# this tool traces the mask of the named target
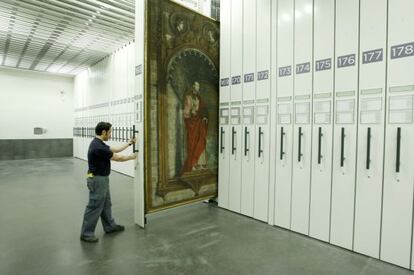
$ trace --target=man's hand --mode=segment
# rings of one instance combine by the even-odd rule
[[[128,142],[129,145],[131,145],[135,143],[136,143],[136,138],[134,137],[135,138],[131,138]]]
[[[130,139],[128,143],[115,146],[111,146],[110,149],[113,153],[118,153],[123,151],[129,147],[131,145],[135,143],[136,143],[136,138],[131,138],[133,139]]]

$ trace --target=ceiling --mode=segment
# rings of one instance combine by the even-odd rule
[[[134,10],[135,0],[0,0],[0,66],[63,74],[74,75],[87,68],[134,39]]]

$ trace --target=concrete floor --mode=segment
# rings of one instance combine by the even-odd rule
[[[363,256],[290,232],[211,206],[201,203],[172,210],[150,216],[148,227],[144,231],[133,224],[133,184],[131,178],[115,173],[111,177],[111,186],[114,216],[119,223],[126,225],[126,231],[115,235],[104,235],[100,223],[96,234],[100,239],[99,244],[80,243],[79,236],[82,215],[87,201],[87,191],[84,179],[87,164],[81,160],[69,159],[56,159],[0,161],[0,274],[59,274],[88,274],[249,274],[305,275],[342,274],[346,275],[357,274],[391,274],[395,275],[412,274],[410,271]]]

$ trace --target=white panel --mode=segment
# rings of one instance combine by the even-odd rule
[[[231,5],[231,29],[230,33],[231,39],[230,43],[231,47],[230,54],[231,58],[230,62],[231,66],[231,73],[230,71],[231,78],[231,101],[238,101],[242,100],[242,86],[243,60],[243,7],[239,0],[232,0]],[[240,79],[240,81],[233,81],[236,79]],[[220,36],[223,37],[223,35]]]
[[[257,14],[256,37],[256,41],[257,45],[256,52],[257,87],[256,94],[256,99],[269,99],[270,95],[270,64],[271,48],[270,50],[271,42],[271,0],[262,0],[257,2]]]
[[[356,92],[358,88],[358,62],[356,61],[350,66],[338,68],[338,57],[353,54],[358,58],[359,8],[359,0],[336,0],[335,57],[335,93],[347,91],[352,91],[349,96],[343,98],[339,97],[336,98],[334,124],[332,183],[331,224],[330,243],[349,249],[353,249],[353,229],[354,219],[355,187],[356,149],[357,132],[356,115]],[[341,147],[343,150],[343,161],[341,161],[342,155]]]
[[[257,0],[243,0],[243,75],[243,100],[255,100],[255,87],[257,78],[256,69],[256,4]]]
[[[276,157],[277,145],[276,141],[277,123],[277,63],[277,20],[278,16],[277,9],[277,1],[271,1],[271,57],[270,80],[271,89],[270,92],[270,137],[269,159],[270,165],[269,181],[268,198],[269,198],[268,205],[268,221],[267,221],[269,225],[275,225],[274,219],[275,201],[275,191],[276,169],[276,163],[277,155]]]
[[[254,119],[254,112],[247,112],[250,113],[249,119],[251,123],[244,123],[243,129],[242,146],[242,170],[241,203],[241,213],[248,216],[253,217],[254,201],[254,189],[255,185],[254,181],[255,175],[254,176],[255,160],[254,150],[255,146],[255,128],[253,123]],[[244,107],[247,108],[255,108],[253,107]]]
[[[229,117],[225,115],[230,113],[222,111],[226,109],[221,107],[220,111],[220,115],[222,119],[220,119],[219,140],[219,154],[218,183],[218,204],[220,207],[228,209],[229,207],[229,194],[231,190],[229,188],[230,163],[231,143],[231,135],[229,123]]]
[[[270,131],[269,120],[270,118],[269,105],[263,106],[256,106],[256,130],[255,137],[256,143],[255,178],[254,201],[254,218],[264,221],[268,221],[269,184],[269,171],[270,149]],[[271,51],[270,47],[271,41],[271,0],[257,1],[256,46],[256,71],[257,75],[256,90],[256,100],[264,99],[269,103],[270,95],[270,57]]]
[[[295,113],[294,138],[292,188],[292,209],[291,230],[307,235],[309,232],[310,191],[312,140],[312,128],[310,119],[311,109],[309,114],[301,113]],[[311,104],[312,87],[313,61],[313,0],[295,0],[295,7],[295,70],[294,94],[296,99],[297,96],[309,98],[299,104],[305,103]],[[302,135],[299,134],[301,130]]]
[[[325,241],[329,241],[330,229],[331,180],[332,158],[332,141],[333,129],[331,117],[332,107],[332,91],[334,86],[333,79],[333,69],[332,67],[334,55],[334,31],[335,0],[314,0],[314,59],[315,69],[313,82],[314,84],[314,121],[312,143],[313,151],[312,155],[311,192],[310,215],[309,235],[315,238]],[[329,97],[327,97],[322,100],[315,100],[315,95],[321,93],[328,93]]]
[[[414,56],[403,57],[407,54],[414,54],[414,46],[398,46],[414,42],[413,30],[414,20],[412,13],[414,2],[409,0],[388,0],[388,49],[392,49],[388,56],[388,69],[387,78],[388,104],[385,147],[383,208],[381,246],[380,259],[407,268],[414,268],[410,265],[412,248],[411,237],[413,233],[412,228],[414,170],[412,168],[412,148],[414,148],[414,128],[412,117],[414,86],[414,80],[412,72],[414,65]],[[395,88],[408,85],[412,88],[397,89],[405,92],[392,92]],[[398,131],[400,131],[400,143],[398,149]],[[400,154],[398,159],[398,150]]]
[[[231,70],[231,0],[222,0],[221,3],[220,41],[220,104],[224,103],[228,105],[230,100]],[[230,157],[230,141],[231,135],[229,126],[230,112],[227,107],[220,107],[219,147],[218,190],[218,206],[225,208],[229,208],[229,173],[230,165],[229,161]]]
[[[132,121],[137,129],[136,137],[137,139],[136,148],[139,152],[137,154],[137,158],[134,165],[135,172],[134,183],[134,219],[135,223],[141,227],[145,227],[145,203],[144,170],[144,143],[145,145],[144,125],[142,122]],[[134,70],[136,66],[141,66],[141,74],[135,75],[134,73],[134,87],[133,96],[143,96],[144,92],[144,44],[145,0],[135,0],[135,40],[136,42],[134,46]],[[134,113],[141,111],[135,109]]]
[[[381,220],[383,165],[384,135],[384,100],[377,99],[384,96],[385,88],[385,78],[386,74],[385,67],[387,22],[383,19],[387,17],[387,0],[361,0],[360,5],[360,73],[360,100],[360,108],[365,108],[364,111],[360,109],[361,118],[358,129],[357,177],[356,188],[355,223],[354,250],[372,257],[379,258],[379,253]],[[384,54],[382,59],[377,62],[365,63],[370,60],[365,52],[382,48]],[[382,92],[373,94],[365,93],[366,89],[375,89]],[[373,98],[370,104],[365,105],[367,98]],[[371,138],[369,139],[368,131],[371,131]],[[381,102],[380,106],[378,106],[378,102]]]
[[[268,221],[268,199],[269,177],[269,161],[270,153],[269,155],[270,143],[270,129],[267,118],[267,123],[260,124],[256,123],[256,131],[255,136],[256,144],[254,152],[255,162],[255,174],[254,205],[254,218],[263,221]],[[262,106],[257,106],[256,111],[261,107]],[[256,114],[256,119],[264,116],[257,116]],[[268,118],[268,113],[263,117]]]
[[[222,0],[220,3],[221,7],[220,8],[221,19],[220,24],[220,102],[228,102],[230,99],[230,90],[227,85],[230,85],[231,61],[230,63],[231,35],[231,0]]]
[[[242,126],[238,123],[230,125],[230,149],[230,163],[229,170],[230,174],[229,185],[229,209],[236,212],[240,213],[241,209],[241,184],[242,180],[241,176],[242,172],[241,169],[242,161]],[[240,121],[240,116],[238,118]]]
[[[242,148],[241,143],[242,139],[241,112],[241,108],[238,103],[237,107],[230,107],[231,123],[229,137],[230,135],[230,164],[229,168],[230,173],[229,180],[229,209],[236,212],[240,213],[241,205],[241,153]],[[243,7],[239,1],[233,0],[231,4],[231,43],[230,41],[231,47],[231,73],[232,79],[231,84],[230,97],[232,102],[236,101],[239,102],[242,100],[242,94],[243,88],[242,84],[243,62]],[[233,81],[238,78],[241,81]]]
[[[278,226],[285,228],[290,229],[291,215],[291,191],[293,144],[292,146],[293,136],[292,118],[293,114],[293,74],[281,76],[279,70],[283,67],[292,67],[293,63],[293,47],[294,5],[294,1],[288,0],[278,0],[278,14],[277,39],[278,43],[277,50],[278,77],[277,82],[277,94],[278,98],[288,97],[288,102],[278,102],[278,125],[276,133],[276,143],[277,147],[276,152],[277,157],[276,162],[275,202],[274,217],[274,223]]]

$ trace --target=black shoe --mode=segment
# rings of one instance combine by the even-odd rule
[[[81,240],[85,242],[94,243],[98,242],[99,239],[97,237],[93,236],[85,236],[81,235],[80,238]]]
[[[106,232],[108,234],[117,232],[124,231],[125,229],[125,227],[121,225],[117,225],[111,229],[110,230]]]

